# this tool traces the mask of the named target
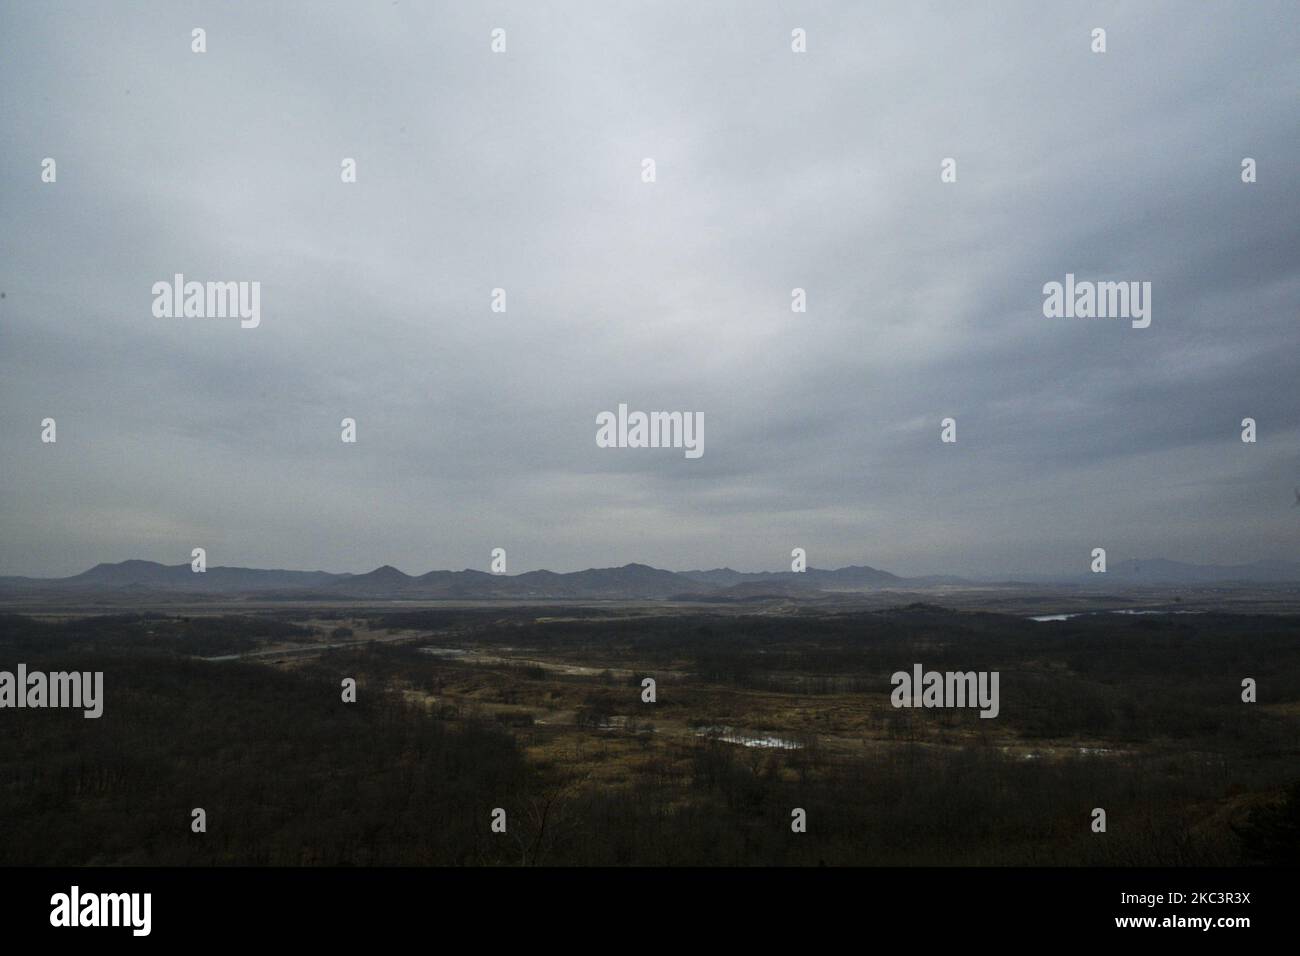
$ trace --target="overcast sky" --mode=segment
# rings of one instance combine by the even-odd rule
[[[701,3],[3,3],[0,28],[0,574],[60,575],[131,557],[181,564],[201,545],[210,564],[362,571],[387,562],[408,571],[487,566],[492,547],[507,548],[510,572],[646,563],[669,568],[786,569],[797,545],[817,568],[865,563],[903,574],[1082,573],[1099,545],[1111,556],[1230,563],[1300,555],[1300,211],[1300,18],[1295,3],[1059,4]],[[237,319],[155,318],[151,285],[180,272],[189,279],[261,282],[261,326],[244,330]],[[1151,327],[1117,319],[1044,318],[1042,286],[1065,277],[1152,282]],[[705,451],[597,448],[596,415],[618,407],[703,412]],[[940,443],[940,419],[957,419],[957,443]],[[1258,443],[1240,441],[1242,418],[1258,420]],[[341,418],[357,419],[357,443],[340,441]],[[342,158],[356,157],[358,182],[341,183]],[[1257,160],[1258,183],[1241,182],[1242,157]],[[944,157],[957,159],[957,183],[939,182]],[[807,289],[808,312],[791,312],[792,288]],[[191,53],[192,28],[207,30],[207,53]],[[1107,53],[1091,52],[1093,27],[1107,29]],[[490,311],[494,287],[507,289],[507,313]],[[57,443],[40,442],[44,417],[57,420]],[[807,30],[807,53],[791,52],[793,28]],[[41,182],[43,158],[57,160],[57,182]],[[495,27],[506,30],[506,53],[489,49]],[[641,182],[645,157],[656,161],[657,182]]]

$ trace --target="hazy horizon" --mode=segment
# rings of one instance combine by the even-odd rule
[[[196,6],[147,2],[109,8],[81,3],[0,6],[0,293],[0,575],[55,577],[130,558],[181,564],[201,546],[211,566],[365,570],[487,568],[492,548],[506,548],[510,573],[646,564],[665,569],[787,570],[795,546],[819,569],[864,564],[903,576],[1078,576],[1092,553],[1225,565],[1294,559],[1300,534],[1300,360],[1299,27],[1292,2],[1223,6],[1092,4],[1084,11],[1020,3],[988,7],[758,3],[454,7],[395,3]],[[702,413],[705,452],[597,447],[597,416],[619,407]],[[1151,282],[1151,322],[1045,317],[1043,285],[1066,279]],[[180,272],[189,280],[260,282],[260,320],[155,317],[153,285]],[[1107,52],[1089,50],[1092,28],[1107,29]],[[791,29],[807,30],[807,53],[791,52]],[[956,444],[939,441],[943,418],[956,419]],[[340,441],[341,419],[356,419],[356,443]],[[1258,182],[1241,181],[1242,158],[1258,162]],[[1240,441],[1244,417],[1257,421],[1258,442]],[[192,28],[206,29],[206,53],[191,52]],[[791,312],[792,289],[806,289],[807,312]],[[356,158],[357,182],[341,182],[343,159]],[[508,291],[507,312],[491,311],[493,289]],[[507,30],[506,53],[490,50],[493,29]],[[43,158],[57,159],[57,181],[42,182]],[[957,182],[939,180],[946,157],[956,158]],[[57,420],[57,442],[41,442],[45,418]]]
[[[1037,571],[1012,572],[1005,575],[956,575],[940,569],[903,575],[888,567],[868,561],[858,561],[847,565],[825,566],[808,564],[807,571],[836,571],[851,567],[867,567],[906,579],[961,577],[976,583],[992,583],[1002,581],[1019,581],[1041,583],[1090,577],[1085,571],[1058,575]],[[498,576],[489,570],[486,560],[481,566],[447,567],[435,566],[410,569],[388,562],[381,562],[359,568],[341,570],[321,567],[262,566],[218,561],[207,565],[208,572],[222,568],[259,571],[361,576],[383,568],[393,568],[410,577],[419,577],[428,573],[473,571]],[[635,560],[627,560],[608,565],[589,565],[566,567],[542,565],[520,568],[512,566],[499,577],[513,577],[539,571],[568,574],[638,565],[679,574],[728,570],[744,574],[784,574],[790,572],[790,567],[739,567],[729,564],[706,567],[666,567]],[[103,565],[114,566],[130,562],[149,563],[171,568],[191,566],[191,560],[173,562],[154,558],[131,557],[96,562],[68,575],[39,575],[7,574],[0,577],[26,577],[41,580],[71,577]],[[1201,569],[1214,566],[1155,556],[1122,556],[1109,562],[1114,568],[1129,562],[1167,562]],[[1276,564],[1300,567],[1300,561],[1225,562],[1224,567]]]

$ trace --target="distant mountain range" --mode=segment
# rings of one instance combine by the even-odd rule
[[[165,565],[150,561],[130,560],[118,563],[102,563],[79,575],[63,578],[0,577],[0,596],[58,593],[70,596],[97,594],[191,594],[296,598],[432,599],[751,599],[812,594],[821,591],[858,591],[913,583],[892,574],[869,567],[848,567],[835,570],[809,569],[805,572],[745,573],[728,570],[673,572],[638,564],[563,573],[541,570],[512,575],[490,574],[479,570],[433,571],[413,577],[388,564],[363,574],[211,567],[202,573],[192,572],[190,564]]]
[[[541,570],[503,576],[476,570],[434,571],[413,577],[387,564],[364,574],[216,567],[195,574],[189,564],[168,565],[142,560],[129,560],[118,563],[102,563],[80,574],[63,578],[0,577],[0,599],[32,596],[77,598],[108,594],[119,598],[186,595],[291,599],[454,600],[514,600],[613,599],[744,601],[778,598],[804,598],[887,589],[914,589],[944,586],[978,586],[978,582],[957,577],[935,576],[905,578],[867,566],[851,566],[833,570],[810,568],[803,572],[740,572],[727,568],[674,572],[637,564],[564,573]],[[1199,586],[1300,583],[1300,563],[1264,562],[1232,566],[1203,566],[1159,559],[1118,561],[1105,575],[1090,575],[1055,583],[1107,587],[1195,585]]]

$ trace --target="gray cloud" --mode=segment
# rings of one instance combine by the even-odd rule
[[[1300,29],[1291,3],[1058,7],[884,4],[384,4],[9,4],[0,9],[0,290],[1,573],[63,574],[130,556],[180,563],[200,544],[215,563],[349,570],[485,566],[492,546],[507,547],[512,571],[644,561],[666,567],[781,568],[798,544],[818,567],[865,562],[900,573],[1078,572],[1090,551],[1222,563],[1294,556],[1300,523],[1290,489],[1299,482],[1300,204],[1294,95],[1300,86]],[[262,281],[263,324],[253,331],[226,320],[154,319],[149,286],[172,275]],[[595,415],[618,405],[704,412],[706,455],[596,448]],[[1043,318],[1041,285],[1064,276],[1153,282],[1153,324]],[[940,418],[958,419],[958,444],[938,443]],[[1259,420],[1259,445],[1238,441],[1243,416]],[[358,158],[359,183],[339,183],[341,157]],[[1091,27],[1108,29],[1109,53],[1088,52]],[[939,161],[957,157],[958,184],[939,184]],[[39,444],[39,421],[58,419],[59,443]],[[489,53],[489,30],[508,29],[509,53]],[[191,27],[208,29],[209,53],[189,52]],[[1241,157],[1259,160],[1259,183],[1240,183]],[[792,27],[808,29],[809,53],[789,53]],[[58,184],[38,181],[42,157],[58,159]],[[358,419],[359,443],[338,441],[343,416]],[[808,289],[809,313],[789,312],[792,287]],[[508,314],[489,312],[489,291],[508,289]],[[644,156],[657,159],[658,183],[639,182]]]

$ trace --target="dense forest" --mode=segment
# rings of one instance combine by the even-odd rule
[[[521,612],[404,612],[305,623],[290,612],[233,616],[120,615],[56,621],[0,617],[0,669],[104,671],[106,703],[97,721],[65,710],[0,710],[0,864],[508,865],[997,864],[1173,865],[1295,862],[1300,856],[1300,618],[1215,616],[1084,619],[1048,624],[920,606],[888,612],[824,615],[578,615],[552,621]],[[1000,669],[1002,706],[998,720],[981,720],[973,710],[901,711],[888,705],[889,673],[915,662],[940,670]],[[788,734],[798,749],[739,747],[697,729],[746,721]],[[359,640],[294,661],[200,660],[266,646],[311,646],[355,631]],[[422,652],[450,635],[480,655],[476,662]],[[650,710],[638,707],[642,674],[659,681],[659,699]],[[1260,703],[1241,702],[1243,677],[1258,681]],[[377,639],[405,629],[426,638],[396,645]],[[1092,808],[1107,809],[1107,833],[1091,832]],[[206,810],[207,832],[191,832],[192,809]],[[357,681],[356,703],[342,701],[342,678]],[[495,807],[507,811],[507,833],[490,828]],[[807,813],[806,833],[790,828],[795,807]],[[587,661],[591,671],[551,667],[551,662]]]

